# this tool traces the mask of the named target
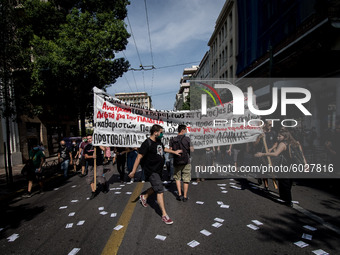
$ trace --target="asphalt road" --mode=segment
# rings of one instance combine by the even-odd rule
[[[293,208],[284,205],[277,201],[277,193],[271,185],[271,193],[264,192],[261,187],[256,185],[255,180],[234,180],[224,179],[206,180],[195,185],[191,184],[189,190],[189,200],[185,202],[176,201],[174,193],[174,185],[166,185],[165,200],[166,210],[175,223],[167,226],[162,222],[158,206],[153,197],[148,200],[149,206],[144,209],[137,200],[140,191],[146,190],[150,185],[146,183],[121,184],[118,180],[118,176],[115,170],[106,174],[111,190],[108,194],[100,193],[94,200],[88,200],[91,194],[90,189],[84,178],[74,176],[62,183],[56,183],[48,188],[43,194],[36,194],[30,198],[16,199],[1,209],[0,232],[0,240],[1,254],[87,254],[210,254],[314,254],[313,251],[320,249],[331,254],[340,254],[340,197],[333,193],[329,193],[302,182],[296,183],[293,187],[293,200],[298,201]],[[294,242],[304,241],[308,246],[300,249]],[[303,226],[310,226],[317,229],[312,232]],[[312,240],[303,239],[303,234],[310,235]],[[247,225],[251,224],[259,229],[254,230]],[[220,222],[219,228],[212,225]],[[166,240],[156,239],[158,235]],[[118,226],[123,226],[118,230],[113,229]],[[191,247],[189,243],[198,245]]]

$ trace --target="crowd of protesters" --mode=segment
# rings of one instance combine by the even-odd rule
[[[149,181],[152,186],[139,196],[142,206],[147,207],[147,198],[155,193],[158,204],[162,212],[162,221],[167,224],[173,224],[165,209],[163,179],[163,168],[167,169],[169,181],[175,180],[177,192],[177,200],[187,202],[189,185],[191,179],[202,180],[201,176],[191,176],[191,154],[194,150],[191,144],[190,138],[186,136],[187,128],[184,124],[178,126],[178,135],[170,140],[169,148],[165,148],[161,140],[164,128],[155,124],[151,129],[150,136],[142,144],[140,148],[124,148],[120,147],[114,148],[92,145],[92,136],[83,137],[82,141],[78,144],[73,140],[71,148],[67,147],[63,139],[60,143],[60,147],[58,151],[58,161],[66,179],[68,175],[68,167],[72,166],[73,171],[77,171],[77,166],[81,167],[81,177],[87,176],[86,180],[90,187],[92,200],[101,191],[105,193],[109,192],[109,184],[105,178],[104,168],[112,169],[116,162],[120,182],[134,182],[137,172],[141,172],[140,181]],[[282,128],[277,131],[273,130],[271,121],[267,121],[263,127],[263,132],[254,143],[227,145],[195,150],[195,160],[193,164],[209,165],[220,164],[229,164],[237,167],[247,164],[252,165],[269,164],[291,164],[291,148],[300,151],[303,158],[303,163],[307,164],[302,145],[305,137],[291,129]],[[45,159],[44,152],[37,146],[30,151],[31,165],[27,175],[28,181],[28,192],[26,196],[30,198],[33,180],[38,180],[42,189],[41,178],[42,166]],[[340,139],[340,124],[337,120],[335,132],[331,134],[325,142],[325,147],[335,166],[339,167]],[[293,180],[286,178],[280,178],[277,183],[280,197],[286,205],[291,205],[292,199],[291,189]],[[263,185],[264,191],[269,191],[268,179],[258,179],[259,185]],[[310,138],[307,146],[313,146],[314,139]],[[96,176],[93,174],[96,166]],[[316,137],[312,128],[312,135]],[[183,181],[183,193],[181,185]]]

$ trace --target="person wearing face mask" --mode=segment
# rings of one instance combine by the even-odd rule
[[[79,147],[76,142],[76,140],[72,140],[71,150],[73,165],[73,172],[76,172],[77,170],[77,166],[79,151]]]
[[[68,170],[69,164],[72,164],[73,163],[71,150],[67,147],[65,142],[63,139],[60,143],[60,146],[58,152],[58,163],[61,164],[61,169],[64,173],[64,178],[67,178],[68,174]]]
[[[140,196],[140,201],[143,207],[147,207],[147,198],[154,193],[158,194],[157,195],[157,201],[160,208],[162,212],[162,221],[166,224],[173,224],[173,221],[169,217],[165,209],[163,192],[164,192],[163,184],[161,179],[164,163],[164,152],[174,153],[172,154],[180,155],[183,151],[179,150],[174,151],[170,149],[165,148],[161,140],[164,130],[162,126],[156,124],[151,127],[150,134],[150,138],[147,138],[142,144],[140,148],[131,173],[129,174],[129,178],[133,178],[142,159],[143,159],[142,166],[145,172],[146,179],[150,181],[151,187],[147,189],[144,195],[142,193]]]
[[[186,136],[187,130],[186,125],[178,125],[178,136],[171,139],[169,145],[170,149],[175,150],[180,149],[183,151],[180,156],[174,156],[174,178],[176,182],[177,192],[178,190],[178,196],[176,200],[186,202],[188,199],[188,190],[191,177],[190,151],[191,152],[195,151],[191,144],[190,138]],[[183,180],[183,196],[182,193],[181,184],[181,180]]]

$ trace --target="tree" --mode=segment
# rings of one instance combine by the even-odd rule
[[[38,0],[25,0],[23,4],[25,12],[22,19],[25,23],[22,28],[27,34],[28,47],[31,51],[32,60],[27,69],[30,75],[30,82],[29,91],[25,91],[24,97],[28,93],[28,97],[34,106],[35,114],[39,113],[48,118],[55,119],[67,112],[67,114],[76,117],[80,116],[83,133],[85,130],[85,116],[89,106],[93,102],[92,89],[95,86],[103,90],[129,69],[129,63],[124,59],[115,59],[115,54],[125,49],[129,35],[123,20],[127,13],[126,7],[129,2],[125,0],[110,1],[106,0],[92,0],[74,1],[58,0],[45,2]]]

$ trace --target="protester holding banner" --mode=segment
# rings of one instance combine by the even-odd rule
[[[301,146],[293,137],[290,133],[289,131],[280,131],[277,138],[279,143],[276,150],[274,152],[262,153],[264,152],[259,152],[255,154],[255,157],[263,157],[265,156],[276,157],[280,156],[280,162],[278,162],[278,164],[285,165],[289,165],[292,163],[291,160],[291,155],[290,151],[292,147],[297,148],[302,151]],[[280,198],[285,201],[285,204],[290,205],[291,205],[292,197],[291,193],[292,181],[291,179],[280,179],[278,180],[279,184],[279,190]]]
[[[103,168],[104,155],[105,147],[101,146],[96,146],[96,148],[92,145],[92,136],[88,136],[87,138],[88,142],[87,146],[85,147],[84,152],[85,158],[88,163],[88,171],[87,182],[91,187],[92,194],[91,195],[90,199],[94,199],[97,194],[96,190],[97,190],[96,184],[94,180],[94,168],[95,158],[96,160],[96,179],[98,180],[99,186],[104,193],[107,193],[109,189],[108,185],[104,176],[103,177],[104,166]],[[96,153],[95,154],[95,149],[96,149]]]
[[[187,132],[187,125],[178,125],[178,136],[171,139],[170,142],[170,149],[175,150],[182,150],[181,156],[174,156],[174,178],[176,182],[177,192],[178,190],[178,195],[177,200],[185,202],[188,200],[188,189],[191,178],[190,152],[194,152],[194,148],[191,146],[191,142],[189,137],[185,136]],[[182,196],[181,183],[181,178],[183,181],[183,194]]]
[[[147,207],[147,201],[148,197],[154,193],[158,194],[157,195],[157,201],[160,208],[162,212],[162,221],[166,224],[172,224],[173,222],[169,217],[165,209],[163,192],[164,192],[163,184],[161,179],[164,163],[164,152],[174,153],[172,154],[180,155],[182,151],[180,150],[174,151],[170,149],[165,148],[161,140],[164,131],[163,127],[155,123],[151,128],[150,133],[150,138],[147,138],[142,144],[140,148],[132,171],[129,175],[130,178],[133,178],[137,170],[138,166],[141,162],[144,169],[147,180],[149,180],[151,184],[150,188],[146,190],[145,194],[140,194],[140,201],[143,207]]]

